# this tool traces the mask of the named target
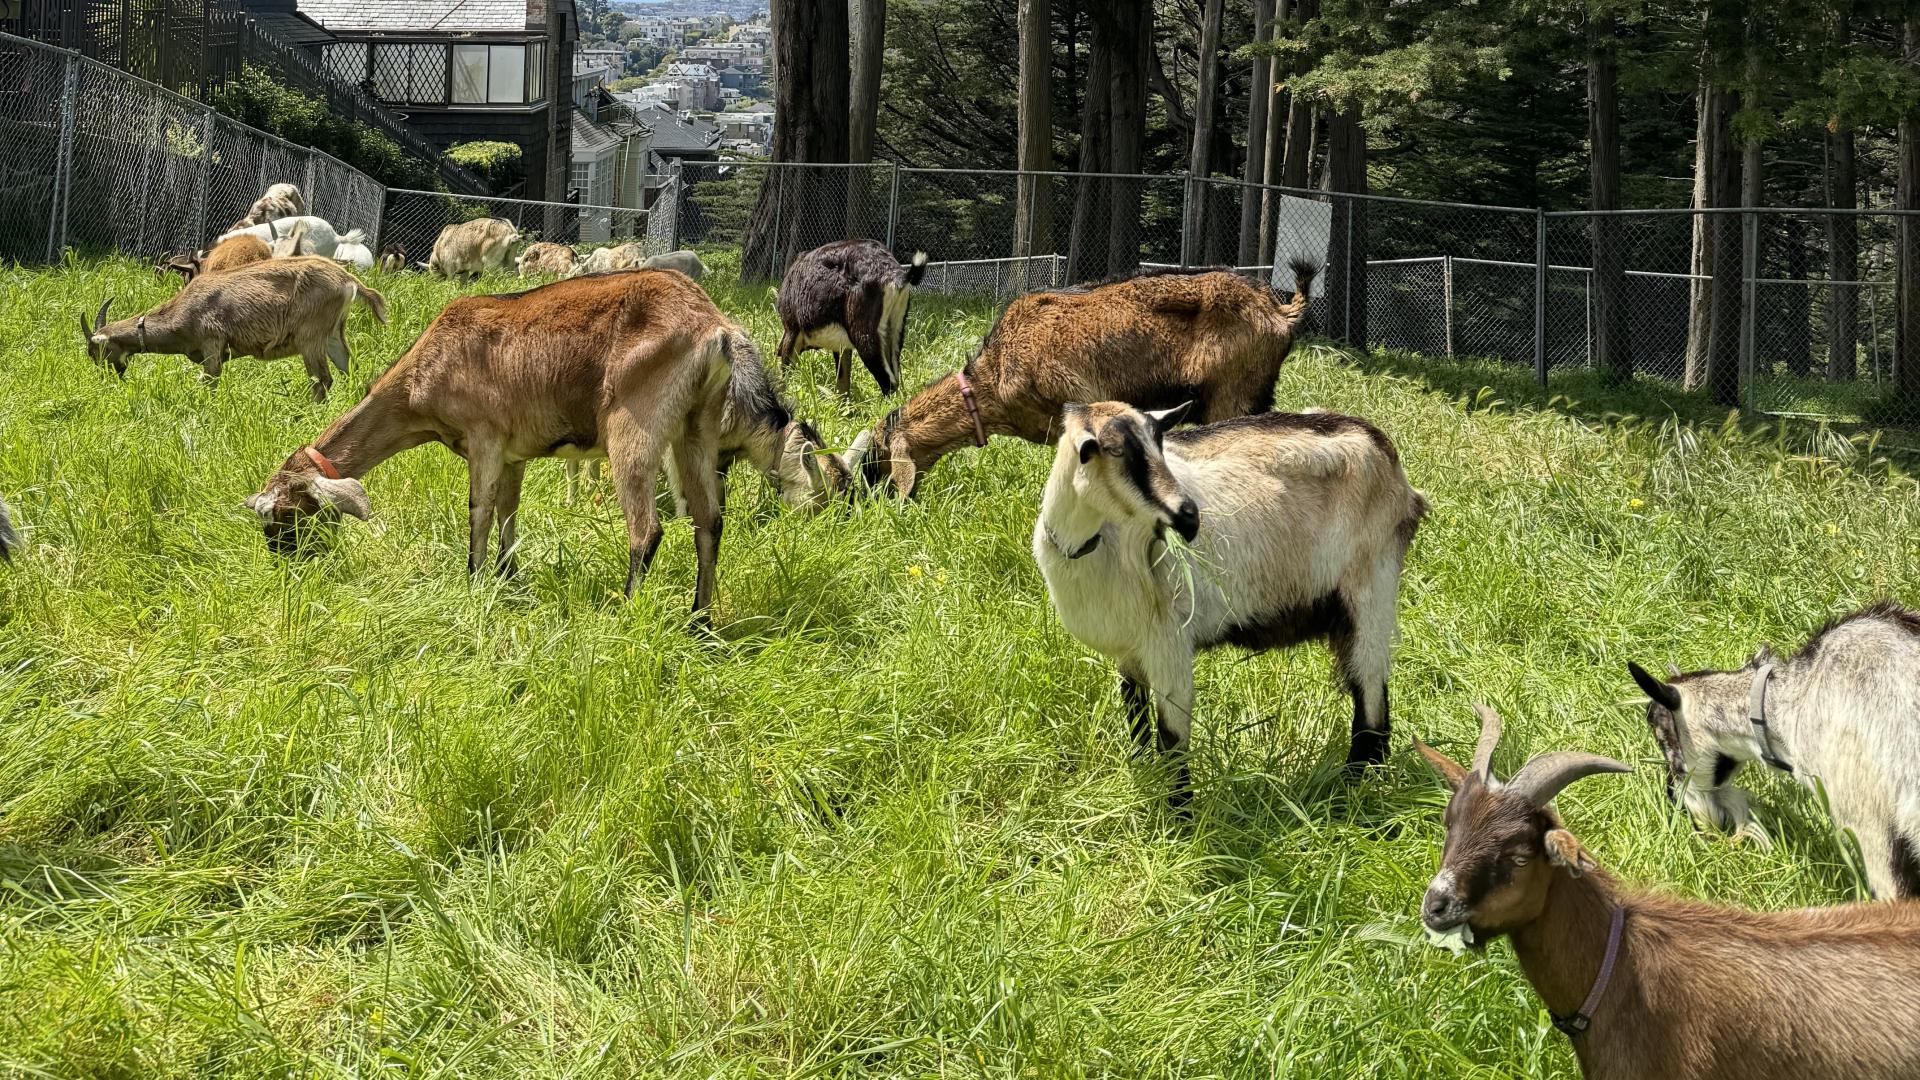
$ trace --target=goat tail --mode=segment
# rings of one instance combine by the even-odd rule
[[[910,263],[905,267],[904,282],[907,287],[917,287],[924,278],[928,262],[928,255],[923,251],[915,251]]]
[[[1431,511],[1431,504],[1423,491],[1409,487],[1410,505],[1408,513],[1402,520],[1397,530],[1403,547],[1410,545],[1418,528]]]
[[[338,243],[362,243],[366,238],[365,230],[358,228],[354,228],[337,237]]]
[[[385,325],[388,321],[388,310],[385,298],[378,292],[356,281],[354,285],[354,297],[365,304],[378,322]]]
[[[1316,264],[1301,258],[1294,258],[1288,263],[1295,279],[1295,289],[1293,297],[1287,306],[1291,308],[1288,318],[1297,321],[1303,318],[1311,299],[1312,285],[1321,268]]]

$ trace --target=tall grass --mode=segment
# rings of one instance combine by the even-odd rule
[[[145,267],[121,261],[0,277],[0,481],[28,540],[0,589],[0,1074],[136,1077],[334,1075],[1566,1076],[1573,1061],[1503,947],[1462,960],[1416,944],[1415,903],[1436,860],[1441,795],[1404,733],[1464,753],[1478,700],[1508,716],[1504,769],[1536,750],[1578,746],[1643,764],[1635,776],[1588,780],[1560,800],[1572,828],[1615,871],[1683,893],[1763,907],[1835,902],[1858,894],[1827,825],[1802,794],[1770,776],[1752,779],[1779,844],[1770,852],[1698,834],[1670,816],[1624,663],[1735,664],[1762,640],[1791,645],[1828,615],[1883,595],[1920,599],[1920,502],[1900,470],[1832,436],[1653,416],[1650,397],[1525,400],[1497,369],[1301,348],[1281,374],[1279,402],[1367,415],[1392,435],[1435,508],[1409,558],[1392,692],[1398,733],[1389,766],[1354,784],[1340,775],[1347,711],[1322,648],[1202,661],[1192,822],[1163,812],[1164,774],[1130,758],[1111,670],[1059,629],[1026,549],[1048,453],[1008,441],[942,463],[910,504],[872,500],[810,518],[788,514],[750,469],[733,477],[713,642],[684,633],[694,571],[687,524],[675,522],[640,598],[623,603],[624,533],[613,499],[565,506],[558,464],[530,470],[518,579],[465,577],[465,467],[438,446],[407,452],[367,478],[376,515],[300,561],[270,556],[242,499],[395,358],[456,290],[419,277],[374,277],[394,305],[392,326],[353,315],[354,370],[324,406],[308,404],[298,362],[236,361],[211,393],[182,358],[141,358],[123,383],[86,362],[75,321],[110,294],[130,313],[172,289]],[[971,353],[993,316],[985,306],[921,298],[908,335],[909,381],[950,370]],[[802,410],[843,442],[886,407],[862,381],[853,409],[834,404],[828,359],[811,353],[788,380]],[[713,292],[766,345],[777,337],[768,289],[715,281]]]

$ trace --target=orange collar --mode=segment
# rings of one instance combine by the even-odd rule
[[[332,461],[313,446],[310,445],[304,448],[306,454],[326,478],[338,480],[342,478],[339,470]]]
[[[971,419],[976,446],[983,447],[987,446],[987,437],[984,431],[981,416],[975,400],[973,388],[963,369],[954,372],[954,378],[961,392],[963,401]]]

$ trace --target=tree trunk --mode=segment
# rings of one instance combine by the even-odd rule
[[[1339,196],[1367,194],[1365,134],[1357,105],[1349,105],[1327,116],[1328,187],[1333,205],[1327,276],[1328,325],[1324,328],[1329,335],[1354,347],[1364,347],[1367,340],[1367,207],[1364,199]]]
[[[852,17],[850,27],[851,59],[849,162],[862,163],[873,161],[877,114],[885,49],[885,0],[849,0]]]
[[[1018,169],[1025,173],[1050,171],[1052,167],[1051,80],[1051,0],[1019,0]],[[1051,252],[1051,195],[1046,178],[1023,175],[1019,178],[1015,215],[1014,256],[1027,257],[1039,252]]]
[[[1894,354],[1895,384],[1903,412],[1920,414],[1920,226],[1910,215],[1897,218],[1896,331]],[[1910,105],[1898,124],[1897,210],[1920,211],[1920,105]],[[1920,15],[1909,15],[1904,23],[1903,59],[1908,67],[1920,66]]]
[[[1081,137],[1076,169],[1083,174],[1101,173],[1110,170],[1108,149],[1110,102],[1110,52],[1102,40],[1101,17],[1089,16],[1093,28],[1089,45],[1080,129]],[[1069,239],[1067,281],[1082,282],[1105,276],[1108,272],[1106,235],[1108,190],[1107,180],[1085,175],[1078,182]]]
[[[1151,0],[1111,0],[1106,17],[1109,25],[1109,166],[1112,173],[1140,174],[1144,161],[1153,10]],[[1141,217],[1144,181],[1115,178],[1110,203],[1107,262],[1110,273],[1131,272],[1141,260]],[[1159,251],[1162,258],[1175,252]]]
[[[1249,95],[1249,115],[1246,139],[1246,157],[1242,178],[1249,185],[1268,184],[1266,145],[1267,147],[1270,106],[1274,98],[1271,59],[1265,56],[1258,56],[1253,61]],[[1256,187],[1242,187],[1237,262],[1241,265],[1263,264],[1271,254],[1260,250],[1260,216],[1263,192]],[[1271,34],[1275,0],[1254,0],[1254,43],[1261,46]]]
[[[849,56],[847,0],[771,0],[775,111],[771,161],[797,163],[846,163],[849,149]],[[812,169],[768,166],[748,227],[742,262],[742,279],[750,281],[777,280],[795,257],[821,244],[844,236],[846,223],[838,212],[846,203],[845,169]]]
[[[1742,215],[1720,212],[1711,216],[1711,233],[1713,237],[1712,276],[1708,284],[1710,318],[1706,364],[1701,385],[1710,390],[1718,404],[1731,408],[1739,405],[1742,261]],[[1730,208],[1738,206],[1742,196],[1740,158],[1730,126],[1738,105],[1734,92],[1720,87],[1720,128],[1715,137],[1716,153],[1710,176],[1713,207]]]
[[[1857,350],[1860,295],[1857,286],[1830,285],[1828,289],[1828,378],[1852,381],[1857,375]],[[1852,129],[1843,128],[1826,135],[1826,182],[1828,206],[1851,211],[1857,206],[1854,137]],[[1859,219],[1850,214],[1826,215],[1829,279],[1836,282],[1858,281]]]
[[[1683,383],[1687,388],[1695,388],[1704,383],[1710,322],[1709,292],[1706,279],[1711,276],[1713,252],[1711,215],[1696,213],[1692,217],[1692,236],[1689,269],[1689,307],[1688,332]],[[1717,152],[1715,141],[1720,131],[1721,94],[1703,64],[1696,99],[1696,126],[1694,180],[1692,206],[1696,212],[1711,207],[1713,165]]]
[[[1591,197],[1590,209],[1599,212],[1620,210],[1620,155],[1617,98],[1616,16],[1590,17],[1588,27],[1588,82]],[[1630,381],[1633,371],[1625,293],[1624,254],[1617,217],[1599,216],[1592,217],[1592,288],[1594,361],[1604,385],[1619,385]]]
[[[1217,79],[1217,58],[1223,13],[1223,0],[1204,0],[1202,24],[1196,68],[1196,92],[1193,113],[1193,129],[1183,219],[1184,246],[1192,254],[1203,248],[1207,218],[1206,209],[1213,186],[1206,181],[1211,173]]]
[[[1809,287],[1803,285],[1784,289],[1777,303],[1779,329],[1773,337],[1773,349],[1761,355],[1780,355],[1791,374],[1802,377],[1811,376],[1814,347],[1811,334],[1812,293]],[[1785,224],[1784,239],[1787,246],[1783,277],[1799,282],[1808,280],[1811,261],[1808,222],[1792,218]],[[1760,312],[1776,311],[1776,304],[1760,304]]]
[[[1279,112],[1271,113],[1267,153],[1268,183],[1299,189],[1308,188],[1310,181],[1316,119],[1313,102],[1290,92],[1276,96],[1275,110],[1284,102],[1285,124],[1279,123]],[[1277,193],[1269,193],[1262,222],[1262,260],[1273,257],[1280,200]],[[1290,26],[1297,35],[1304,23],[1317,15],[1318,0],[1294,0]],[[1274,37],[1278,37],[1281,29],[1276,18]]]

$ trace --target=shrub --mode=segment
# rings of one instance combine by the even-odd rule
[[[210,94],[208,104],[227,116],[300,145],[316,148],[362,171],[389,187],[432,189],[439,187],[437,171],[429,164],[405,150],[388,136],[370,126],[335,115],[326,102],[281,84],[269,72],[248,64],[239,75]]]

